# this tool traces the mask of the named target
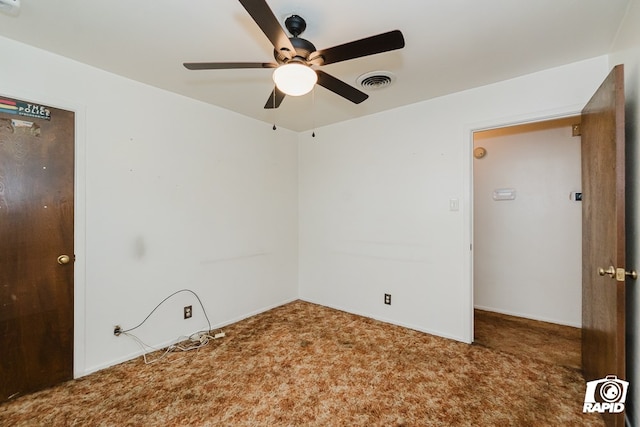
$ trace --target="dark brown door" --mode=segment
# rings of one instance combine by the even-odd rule
[[[586,381],[605,378],[609,374],[625,380],[625,277],[624,273],[625,263],[625,160],[623,66],[615,67],[582,111],[582,173],[583,199],[582,326],[582,364]],[[624,426],[624,414],[604,414],[608,426]]]
[[[73,272],[74,250],[73,244],[74,200],[74,112],[24,103],[0,96],[0,380],[0,402],[70,379],[73,375]]]

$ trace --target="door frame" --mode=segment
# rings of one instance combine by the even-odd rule
[[[464,337],[464,341],[470,345],[474,340],[474,294],[473,231],[474,215],[473,208],[474,204],[473,185],[474,172],[473,163],[474,133],[493,129],[546,121],[575,116],[579,116],[584,105],[575,104],[551,110],[533,112],[522,115],[496,117],[480,122],[466,124],[464,129],[466,137],[463,143],[463,160],[464,164],[463,171],[463,205],[467,209],[462,209],[464,226],[463,239],[463,248],[469,248],[463,271],[465,275],[464,279],[468,286],[468,298],[466,302],[467,308],[464,313],[465,317],[463,321],[467,326],[468,335]]]
[[[74,112],[75,116],[74,156],[74,250],[76,258],[74,265],[74,315],[73,360],[73,377],[77,378],[86,375],[86,348],[85,344],[86,328],[85,308],[86,302],[86,174],[86,109],[83,105],[45,95],[11,91],[0,88],[1,95],[15,99]]]

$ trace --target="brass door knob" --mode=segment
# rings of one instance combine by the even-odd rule
[[[615,277],[616,273],[616,271],[615,267],[611,266],[609,268],[605,270],[603,267],[598,268],[598,274],[601,276],[609,275],[611,278]]]
[[[624,282],[626,277],[629,277],[635,281],[638,277],[638,273],[634,270],[627,271],[622,268],[617,268],[610,266],[606,270],[601,267],[597,270],[599,275],[602,276],[609,275],[609,277],[614,278],[620,282]]]
[[[58,264],[63,265],[68,264],[70,261],[70,257],[67,255],[60,255],[57,259]]]

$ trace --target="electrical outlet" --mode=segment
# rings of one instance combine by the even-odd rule
[[[184,309],[184,319],[187,319],[192,317],[192,307],[191,305],[189,306],[185,306]]]
[[[115,336],[119,336],[122,332],[122,328],[118,325],[114,327],[114,334]]]
[[[391,305],[391,294],[384,294],[384,304]]]

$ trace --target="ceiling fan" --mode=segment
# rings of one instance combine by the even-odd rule
[[[298,15],[292,15],[285,20],[285,26],[293,37],[288,37],[265,0],[239,0],[242,5],[274,46],[274,57],[277,62],[191,62],[182,64],[190,70],[235,69],[258,68],[275,68],[273,75],[275,87],[263,108],[278,108],[286,95],[296,96],[303,95],[311,91],[316,83],[357,105],[367,99],[368,95],[343,81],[321,70],[312,68],[312,66],[320,66],[403,48],[405,44],[403,35],[398,29],[325,49],[317,50],[311,42],[299,37],[306,28],[306,21]]]

